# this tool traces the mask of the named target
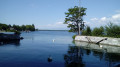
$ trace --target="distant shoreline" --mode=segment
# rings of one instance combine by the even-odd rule
[[[35,30],[38,31],[70,31],[68,30]],[[5,32],[10,32],[8,31],[0,31],[0,33]],[[26,32],[24,31],[19,31],[22,32]]]
[[[40,31],[70,31],[68,30],[37,30]]]

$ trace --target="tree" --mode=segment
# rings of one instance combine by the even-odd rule
[[[35,31],[35,27],[32,25],[26,25],[26,30]]]
[[[82,17],[87,14],[85,13],[86,9],[86,8],[81,7],[80,9],[78,6],[73,7],[75,8],[70,8],[69,7],[68,12],[65,13],[66,17],[64,23],[64,24],[68,24],[68,26],[67,27],[71,29],[68,31],[73,32],[78,32],[79,35],[78,29],[79,31],[79,27],[78,25],[80,22],[80,29],[81,31],[84,27],[84,23]]]
[[[9,27],[5,24],[2,24],[1,28],[6,31],[8,28]]]
[[[112,23],[110,22],[109,24],[105,26],[105,28],[107,36],[111,37],[115,37],[120,38],[120,26]]]
[[[98,28],[97,27],[93,29],[92,34],[94,36],[103,36],[104,30],[105,29],[101,26],[102,27]]]
[[[0,23],[0,30],[9,31],[13,31],[11,32],[16,31],[23,31],[27,30],[31,31],[35,31],[35,27],[34,24],[30,25],[21,25],[23,26],[15,25],[15,23],[12,27],[9,23],[9,25]],[[10,28],[14,28],[15,29],[10,29]]]
[[[18,31],[22,31],[21,27],[19,25],[15,25],[14,23],[13,28]]]
[[[24,32],[26,30],[26,26],[24,25],[21,26],[21,27]]]
[[[35,31],[35,27],[33,23],[32,25],[32,29],[33,27],[32,31]]]
[[[91,36],[91,30],[90,26],[86,26],[88,27],[86,29],[82,31],[82,35],[86,35]]]

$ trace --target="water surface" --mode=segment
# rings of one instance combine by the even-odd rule
[[[0,67],[81,67],[111,67],[118,66],[120,63],[120,54],[118,50],[117,49],[119,49],[118,47],[110,46],[108,49],[105,45],[104,48],[106,47],[106,49],[100,48],[99,45],[93,44],[97,46],[91,46],[86,43],[78,42],[73,42],[72,35],[73,37],[74,33],[70,33],[66,31],[35,31],[37,32],[24,33],[24,32],[20,35],[25,38],[24,39],[19,41],[12,41],[4,43],[0,45]],[[48,58],[51,57],[53,58],[52,62],[48,62]],[[117,51],[110,50],[112,51],[108,50],[111,48],[115,50],[116,49],[116,50]],[[95,49],[93,49],[93,47],[98,47]],[[89,46],[84,46],[87,45]],[[107,52],[106,50],[107,48]]]

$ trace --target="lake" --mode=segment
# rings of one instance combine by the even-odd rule
[[[3,43],[0,44],[0,67],[116,67],[114,66],[119,67],[120,65],[120,47],[112,46],[101,45],[103,46],[101,48],[100,45],[85,43],[86,42],[81,42],[73,41],[72,36],[76,33],[72,33],[65,31],[36,31],[34,32],[26,33],[24,32],[20,35],[25,38],[24,39],[19,41],[11,41]],[[48,58],[52,57],[52,61],[48,61]]]

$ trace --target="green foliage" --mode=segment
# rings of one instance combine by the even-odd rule
[[[21,27],[18,25],[13,25],[13,28],[18,31],[22,31]]]
[[[114,37],[119,38],[120,36],[120,26],[116,25],[112,24],[114,23],[110,23],[106,26],[105,27],[105,28],[107,36],[112,37]]]
[[[101,26],[102,27],[98,28],[97,27],[93,29],[92,34],[92,36],[103,36],[104,30],[105,29]]]
[[[8,25],[0,23],[0,30],[7,30],[9,28]]]
[[[82,35],[85,35],[90,36],[91,34],[91,29],[88,25],[86,29],[82,31]]]
[[[24,32],[26,30],[26,26],[24,25],[22,25],[21,28]]]
[[[73,40],[75,39],[76,35],[74,35],[72,36]]]
[[[78,27],[79,29],[78,24],[79,22],[80,24],[81,29],[80,27],[81,31],[82,30],[84,26],[84,23],[82,17],[87,14],[85,13],[86,9],[86,8],[81,7],[79,12],[79,7],[77,6],[73,7],[75,8],[70,8],[69,7],[68,12],[65,13],[66,16],[64,24],[68,24],[68,26],[66,27],[70,28],[70,32],[78,32]]]
[[[9,24],[10,25],[0,23],[0,30],[5,31],[10,31],[8,32],[13,31],[24,31],[28,30],[31,31],[35,31],[35,27],[34,24],[30,25],[21,25],[23,26],[16,25],[14,24],[13,26]]]
[[[82,31],[82,35],[87,35],[91,36],[89,35],[96,36],[102,36],[111,37],[120,38],[120,26],[118,25],[116,25],[110,22],[109,24],[104,27],[102,26],[98,28],[97,27],[93,29],[93,30],[92,32],[89,26],[84,30]]]
[[[35,30],[34,26],[30,25],[26,25],[26,30],[35,31]]]
[[[13,32],[17,35],[18,35],[22,34],[18,31],[15,31]]]
[[[102,26],[98,28],[97,27],[92,30],[91,29],[88,25],[86,29],[82,31],[82,35],[91,36],[98,36],[111,37],[120,38],[120,25],[116,25],[110,22],[109,24],[104,27]],[[75,36],[74,34],[73,38],[74,40]],[[70,29],[70,31],[71,31],[71,30]]]

